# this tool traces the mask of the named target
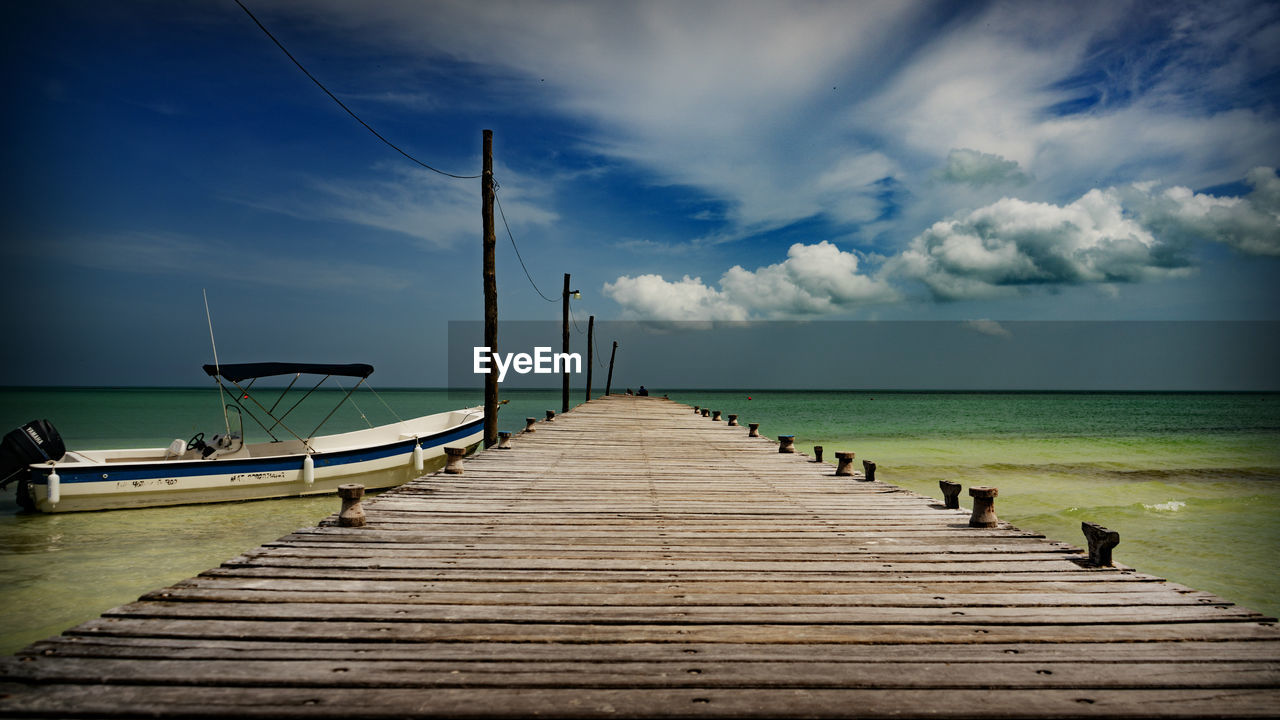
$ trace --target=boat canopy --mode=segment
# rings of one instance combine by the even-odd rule
[[[238,382],[248,379],[305,373],[312,374],[366,378],[375,370],[371,365],[362,363],[340,364],[263,362],[259,363],[246,363],[213,365],[207,364],[202,367],[209,376],[216,378],[220,376],[231,382]]]

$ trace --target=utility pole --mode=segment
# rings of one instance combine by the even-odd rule
[[[591,399],[592,375],[594,358],[593,355],[594,341],[593,337],[594,327],[594,314],[589,317],[587,344],[587,360],[585,401],[589,402]]]
[[[484,342],[492,356],[497,353],[497,294],[495,260],[496,237],[493,214],[494,190],[492,151],[492,130],[484,129],[483,134],[483,168],[481,180],[482,201],[484,322]],[[496,368],[491,364],[485,378],[484,403],[483,448],[489,448],[497,443],[498,386]]]
[[[569,387],[570,383],[569,366],[567,358],[570,349],[569,326],[570,273],[565,273],[564,278],[562,300],[562,352],[565,356],[562,386],[562,414],[569,412]]]
[[[605,395],[610,395],[612,374],[613,374],[614,362],[618,345],[617,341],[613,341],[607,379]]]

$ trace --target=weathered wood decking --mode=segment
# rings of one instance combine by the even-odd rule
[[[3,661],[0,715],[113,716],[425,717],[429,716],[790,717],[1272,716],[1280,714],[1280,634],[1273,622],[1212,596],[1130,570],[1081,568],[1076,549],[1006,525],[987,530],[968,527],[968,513],[887,485],[834,477],[833,466],[777,453],[777,445],[663,399],[614,397],[589,403],[513,439],[511,450],[490,450],[466,461],[464,476],[432,475],[366,503],[367,528],[309,528],[245,554],[200,576],[146,596]]]

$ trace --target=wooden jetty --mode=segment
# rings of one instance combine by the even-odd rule
[[[3,661],[0,715],[31,717],[765,717],[1242,717],[1280,715],[1280,632],[1273,621],[1213,596],[1126,568],[1086,567],[1080,549],[1007,525],[970,528],[969,513],[878,481],[836,476],[832,465],[778,451],[778,444],[664,399],[613,396],[588,403],[463,462],[463,475],[430,475],[364,503],[367,526],[346,529],[329,521],[243,554],[199,576],[144,596]]]

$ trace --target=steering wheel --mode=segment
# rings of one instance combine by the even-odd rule
[[[198,432],[189,440],[186,446],[187,451],[206,445],[203,441],[204,436],[204,432]]]

